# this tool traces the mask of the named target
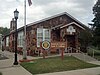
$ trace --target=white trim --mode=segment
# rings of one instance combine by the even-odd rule
[[[59,28],[63,28],[66,27],[70,25],[74,25],[73,24],[83,29],[84,30],[86,29],[84,28],[78,24],[74,22],[72,22],[70,23],[65,25]]]

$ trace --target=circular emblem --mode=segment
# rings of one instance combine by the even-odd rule
[[[42,44],[42,48],[45,49],[49,49],[50,47],[50,42],[48,41],[43,41]]]

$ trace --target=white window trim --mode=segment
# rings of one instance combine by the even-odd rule
[[[18,47],[23,47],[23,39],[24,35],[23,37],[24,33],[23,31],[20,32],[18,32],[18,41],[17,39],[18,43]]]
[[[37,47],[40,47],[39,42],[40,39],[38,39],[39,35],[38,37],[38,33],[42,33],[42,38],[41,42],[47,40],[45,41],[49,41],[50,43],[51,39],[50,41],[51,37],[51,30],[49,29],[41,28],[37,28]],[[45,30],[49,30],[49,35],[48,39],[46,39],[44,38],[48,36],[45,36],[45,35]],[[41,32],[38,31],[39,29],[40,31]]]

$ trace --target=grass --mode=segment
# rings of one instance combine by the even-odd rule
[[[86,63],[71,56],[69,57],[65,56],[63,61],[62,59],[61,61],[61,57],[54,57],[43,59],[38,59],[34,60],[34,62],[33,63],[27,62],[21,63],[22,66],[34,75],[35,74],[49,73],[54,72],[65,71],[79,69],[89,68],[93,67],[97,67],[99,65],[95,65],[87,63]]]

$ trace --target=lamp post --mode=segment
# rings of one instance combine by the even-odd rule
[[[15,47],[14,45],[15,52],[15,56],[14,65],[18,65],[17,56],[17,22],[19,11],[18,13],[17,8],[14,12],[15,25]]]

